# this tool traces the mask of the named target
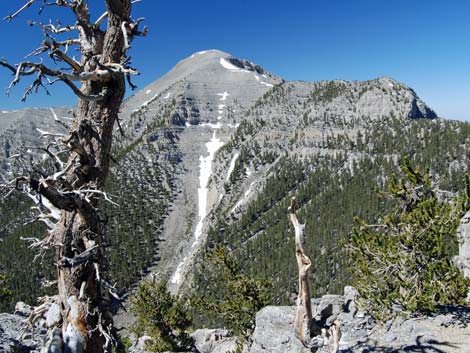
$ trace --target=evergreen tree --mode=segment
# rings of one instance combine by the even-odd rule
[[[191,326],[191,321],[188,312],[182,303],[166,289],[165,284],[157,283],[142,282],[139,287],[135,295],[131,298],[132,310],[137,318],[137,322],[134,324],[133,331],[139,336],[146,334],[151,337],[151,341],[147,343],[145,349],[154,352],[172,351],[173,352],[190,351],[193,345],[192,339],[188,334],[186,330]]]
[[[401,178],[394,176],[390,181],[386,192],[380,195],[392,200],[394,207],[392,211],[382,216],[376,224],[369,224],[357,216],[349,243],[345,246],[351,262],[351,270],[355,278],[355,285],[375,316],[381,320],[393,315],[393,307],[398,305],[408,312],[433,312],[439,304],[463,304],[470,287],[470,279],[466,279],[453,262],[451,257],[455,254],[457,246],[456,231],[462,216],[469,207],[470,194],[468,190],[468,176],[466,191],[458,200],[448,200],[435,189],[430,175],[412,167],[408,159],[404,159],[401,169],[403,174]]]
[[[269,286],[267,282],[253,278],[241,272],[239,264],[226,248],[220,245],[216,245],[213,251],[209,256],[209,260],[212,264],[214,273],[213,281],[218,288],[218,294],[211,296],[209,291],[206,295],[202,294],[192,300],[192,304],[195,308],[199,315],[205,316],[212,314],[222,319],[225,327],[232,330],[237,334],[248,335],[254,327],[256,313],[268,303],[268,292]]]

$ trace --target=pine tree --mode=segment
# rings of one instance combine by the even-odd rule
[[[186,330],[191,326],[191,321],[188,312],[184,306],[178,299],[169,292],[164,284],[152,282],[144,282],[140,284],[135,295],[131,298],[132,310],[136,316],[137,320],[132,329],[139,336],[146,334],[151,337],[151,341],[146,344],[146,350],[156,352],[172,351],[173,352],[190,351],[193,346],[192,338],[188,334]]]
[[[385,319],[394,314],[392,308],[397,305],[407,312],[433,312],[439,304],[463,304],[470,287],[470,279],[466,279],[453,262],[451,257],[455,254],[457,246],[456,231],[461,218],[469,206],[468,177],[466,190],[460,198],[453,200],[448,200],[435,189],[430,174],[412,167],[408,159],[404,159],[401,169],[403,176],[399,178],[394,176],[390,181],[386,192],[380,194],[394,202],[393,211],[382,216],[376,224],[369,224],[362,219],[356,218],[356,224],[346,248],[351,262],[351,270],[354,275],[356,286],[375,316],[380,319]]]

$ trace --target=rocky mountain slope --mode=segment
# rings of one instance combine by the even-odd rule
[[[431,168],[443,189],[455,192],[461,185],[461,177],[469,165],[469,124],[442,120],[408,87],[390,78],[380,78],[368,81],[287,82],[257,65],[217,50],[196,53],[179,63],[163,77],[143,88],[124,103],[120,118],[123,136],[117,128],[113,155],[118,163],[114,164],[106,189],[119,206],[103,203],[102,208],[108,219],[110,265],[112,275],[124,296],[139,279],[150,274],[167,282],[172,291],[203,291],[217,296],[216,274],[202,261],[215,243],[222,243],[237,255],[244,271],[270,280],[273,284],[272,304],[286,304],[295,288],[295,262],[291,260],[293,245],[285,211],[288,200],[295,191],[300,201],[300,216],[307,220],[306,232],[313,256],[319,259],[314,274],[314,293],[319,296],[329,291],[340,291],[347,282],[348,275],[344,268],[338,242],[348,231],[355,215],[374,217],[383,206],[374,197],[373,189],[397,168],[398,161],[405,155]],[[19,240],[20,236],[42,236],[42,227],[22,229],[23,217],[32,217],[25,201],[18,202],[11,194],[2,207],[0,255],[0,271],[10,274],[10,284],[16,294],[4,307],[9,307],[19,299],[30,301],[39,292],[35,289],[48,278],[48,268],[38,265],[38,271],[20,274],[18,269],[33,256]],[[60,124],[50,122],[52,110],[37,110],[0,113],[0,162],[4,181],[23,168],[11,158],[24,145],[36,145],[42,131],[63,132]],[[12,260],[8,254],[22,247],[24,260]],[[60,117],[70,115],[67,108],[53,110]],[[40,162],[42,155],[40,151],[30,158]]]

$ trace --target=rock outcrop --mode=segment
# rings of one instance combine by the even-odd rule
[[[4,313],[0,313],[0,353],[39,353],[41,348],[45,345],[47,330],[45,324],[46,320],[39,320],[36,324],[30,325],[27,320],[33,309],[28,305],[20,301],[16,306],[15,314]]]
[[[470,210],[462,219],[459,227],[457,232],[459,243],[459,253],[456,258],[456,262],[459,267],[464,274],[464,276],[470,278]]]
[[[335,318],[340,320],[342,333],[339,352],[352,353],[377,352],[427,352],[466,353],[470,352],[468,340],[470,336],[470,309],[459,307],[445,307],[436,316],[414,317],[404,319],[399,317],[384,324],[379,324],[362,311],[356,311],[355,306],[351,308],[351,302],[347,296],[328,295],[319,300],[312,300],[312,305],[317,306],[317,314],[328,322]],[[293,328],[293,323],[295,315],[295,307],[285,307],[267,306],[256,315],[256,327],[252,338],[253,342],[249,353],[305,353],[309,352],[294,335]],[[316,352],[327,353],[326,347],[322,347]]]
[[[385,353],[399,352],[446,353],[469,353],[470,321],[470,308],[448,306],[441,308],[440,312],[433,316],[399,317],[384,323],[379,323],[356,306],[357,292],[353,287],[345,287],[345,295],[326,295],[319,299],[312,299],[312,307],[317,323],[326,328],[335,320],[341,321],[341,336],[339,352],[350,353],[380,352]],[[293,325],[296,310],[295,306],[268,306],[257,312],[255,329],[251,338],[252,344],[243,348],[245,353],[310,353],[295,336]],[[31,326],[25,325],[29,310],[23,310],[17,314],[0,314],[0,353],[43,353],[42,348],[47,342],[53,342],[54,336],[47,338],[46,319],[52,313],[44,313],[44,319],[38,320],[34,327],[34,336],[31,332]],[[231,331],[223,329],[200,329],[191,334],[195,342],[196,353],[222,353],[236,350],[238,340]],[[132,353],[147,353],[144,349],[144,343],[151,337],[144,336],[128,351]],[[327,353],[327,347],[321,347],[317,353]]]

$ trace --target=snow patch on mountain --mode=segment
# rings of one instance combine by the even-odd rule
[[[267,86],[268,87],[272,87],[275,85],[268,83],[267,83],[263,81],[259,82],[263,85]]]
[[[225,101],[227,97],[227,96],[231,95],[225,91],[226,92],[216,94],[222,97],[218,100],[222,101]]]
[[[228,172],[227,171],[226,181],[228,182],[233,171],[235,166],[236,160],[238,159],[239,155],[238,151],[232,158],[230,162]]]
[[[192,58],[196,56],[197,55],[201,55],[207,52],[207,50],[203,50],[205,51],[200,51],[195,53],[190,56]]]
[[[210,141],[205,144],[209,153],[207,157],[200,156],[200,178],[199,176],[200,183],[200,187],[198,190],[198,209],[199,221],[196,227],[195,236],[196,242],[202,233],[203,222],[206,216],[207,212],[207,200],[208,190],[207,186],[208,184],[209,178],[212,172],[212,161],[217,150],[224,144],[220,139],[216,137],[216,131],[214,131],[212,137]]]
[[[194,248],[196,247],[202,234],[203,223],[207,214],[208,183],[212,172],[212,164],[216,151],[225,144],[220,139],[216,137],[216,132],[214,127],[212,138],[205,144],[209,155],[205,157],[201,155],[199,158],[200,162],[199,189],[198,187],[198,215],[199,219],[194,234],[194,242],[192,246]],[[174,274],[171,279],[171,284],[181,285],[182,272],[188,259],[187,255],[178,266]],[[219,123],[215,125],[221,125]]]
[[[177,266],[176,270],[171,279],[170,282],[174,284],[181,284],[181,280],[183,268],[187,260],[187,257],[184,257],[181,263]]]
[[[220,64],[226,69],[231,71],[232,72],[249,72],[248,70],[242,69],[232,64],[223,58],[220,58]]]
[[[251,192],[253,187],[255,183],[255,181],[253,181],[249,186],[247,190],[244,194],[242,198],[236,203],[236,205],[232,208],[231,213],[233,213],[238,210],[240,206],[244,203]]]

